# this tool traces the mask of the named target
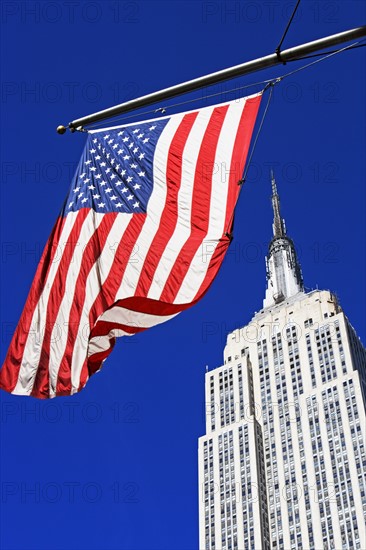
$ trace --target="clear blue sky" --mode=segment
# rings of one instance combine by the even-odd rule
[[[274,167],[288,232],[298,247],[306,287],[335,290],[348,317],[365,343],[365,85],[364,48],[336,56],[292,76],[277,86],[237,208],[234,240],[215,283],[200,304],[166,324],[118,344],[102,370],[79,395],[45,402],[1,394],[1,549],[8,550],[193,550],[198,548],[197,438],[204,433],[204,368],[220,366],[226,333],[249,322],[254,312],[260,309],[265,290],[265,252],[271,233],[272,214],[270,200],[269,168]],[[40,254],[65,197],[74,165],[78,162],[85,138],[80,134],[57,136],[55,126],[128,99],[275,51],[294,2],[264,1],[243,2],[181,1],[3,1],[1,15],[2,44],[1,223],[1,356],[2,360],[26,298]],[[356,0],[303,1],[284,44],[291,46],[364,24],[365,4]],[[215,87],[216,93],[288,72],[302,63],[292,63]]]

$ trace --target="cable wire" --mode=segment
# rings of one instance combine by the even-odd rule
[[[333,56],[347,50],[357,46],[361,42],[356,42],[352,44],[343,48],[328,53],[321,58],[302,66],[297,69],[279,77],[279,81],[283,80],[283,79],[296,73],[307,68]]]
[[[276,84],[280,82],[284,79],[294,74],[312,66],[318,63],[345,51],[364,46],[364,40],[349,45],[337,50],[333,50],[324,54],[315,54],[314,56],[307,56],[295,59],[291,59],[290,61],[298,61],[302,59],[306,59],[308,57],[316,57],[320,55],[324,56],[304,65],[294,70],[274,78],[264,80],[231,89],[227,91],[223,91],[211,94],[206,96],[206,99],[219,96],[226,94],[243,90],[248,88],[265,84],[266,85],[263,91],[272,84]],[[139,113],[138,116],[144,116],[150,114],[161,112],[164,113],[169,108],[173,108],[202,100],[202,98],[195,98],[162,107],[160,107]],[[123,117],[116,117],[115,122],[119,121],[123,123],[126,120],[136,117],[136,113]],[[83,131],[87,131],[91,129],[103,128],[99,125],[104,122],[102,121],[99,123],[92,124],[86,127]]]
[[[268,88],[270,90],[268,99],[259,127],[252,146],[243,176],[243,177],[240,183],[243,184],[246,180],[247,175],[250,165],[256,146],[257,142],[263,126],[264,121],[266,117],[270,103],[272,98],[274,86],[280,81],[275,81],[268,84],[269,85],[263,90],[263,94]]]
[[[268,79],[261,81],[230,89],[230,90],[223,91],[210,94],[205,96],[205,100],[206,99],[243,90],[252,87],[261,85],[266,84],[272,81],[274,79]],[[187,104],[202,100],[202,98],[196,98],[169,105],[164,106],[166,107],[157,108],[146,111],[139,113],[139,116],[144,116],[148,114],[156,113],[159,111],[163,111],[164,113],[166,109],[178,107]],[[136,117],[136,114],[133,115],[123,116],[115,118],[116,123],[119,119],[121,121]],[[97,123],[88,125],[88,129],[94,129],[100,127]]]
[[[300,3],[300,0],[297,0],[297,2],[294,9],[292,14],[289,20],[285,30],[279,44],[276,49],[275,52],[279,60],[285,64],[285,62],[283,62],[281,58],[281,54],[280,50],[283,42],[286,36],[294,17]]]
[[[270,90],[266,106],[260,122],[259,127],[257,132],[247,160],[242,179],[238,183],[241,187],[246,180],[247,174],[250,167],[251,163],[255,150],[268,110],[272,98],[274,86],[279,82],[272,82],[267,85],[263,91],[263,93],[268,89]],[[224,235],[229,238],[231,243],[233,237],[233,233],[234,221],[235,209],[234,209],[230,218],[227,225],[227,229]],[[237,199],[240,197],[238,195]]]
[[[287,61],[288,63],[296,61],[299,61],[304,59],[308,59],[316,57],[319,57],[325,54],[323,53],[316,53],[307,56],[303,56],[295,59],[291,59]],[[349,50],[365,47],[366,45],[365,43],[360,43],[360,44],[349,47]],[[328,54],[333,53],[337,53],[340,51],[338,50],[330,50],[326,53]]]

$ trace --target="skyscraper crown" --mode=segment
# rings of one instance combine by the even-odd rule
[[[294,295],[304,290],[300,265],[298,261],[293,241],[287,236],[285,222],[281,217],[280,206],[280,202],[273,170],[271,170],[272,198],[272,204],[274,216],[273,225],[273,237],[269,246],[269,253],[266,259],[267,273],[267,288],[263,306],[265,308],[275,305]]]

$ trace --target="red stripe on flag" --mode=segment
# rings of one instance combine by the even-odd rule
[[[167,183],[167,193],[164,210],[160,219],[159,227],[153,239],[150,247],[145,259],[135,293],[136,296],[144,296],[148,294],[154,276],[160,260],[169,241],[174,232],[177,223],[178,215],[178,194],[181,186],[182,170],[182,158],[185,146],[193,125],[199,112],[195,112],[187,115],[183,118],[175,134],[171,143],[168,156],[166,181]]]
[[[45,327],[40,327],[40,331],[44,330],[44,334],[41,353],[34,383],[37,389],[37,397],[42,397],[47,398],[49,395],[49,357],[51,342],[51,337],[65,290],[67,273],[76,246],[77,246],[81,230],[85,220],[89,213],[89,209],[81,209],[78,213],[71,232],[68,238],[67,244],[69,245],[63,254],[52,286],[48,301]]]
[[[86,370],[89,372],[89,377],[96,373],[101,367],[103,362],[108,356],[112,351],[116,342],[116,338],[112,337],[109,341],[110,346],[107,350],[99,352],[94,354],[86,360],[83,366],[83,371]],[[80,389],[81,389],[85,386],[81,380]],[[85,369],[84,367],[85,364]]]
[[[240,191],[241,187],[238,183],[243,173],[256,117],[258,112],[262,96],[260,95],[246,101],[239,124],[232,154],[226,211],[225,224],[226,232],[231,235],[233,221],[232,216]],[[224,234],[219,242],[211,258],[205,278],[194,299],[197,300],[207,291],[218,271],[225,255],[227,249],[230,244],[229,238]]]
[[[99,293],[90,310],[89,317],[89,326],[93,329],[95,323],[98,318],[103,312],[112,307],[115,301],[116,294],[119,289],[123,276],[129,261],[134,261],[133,251],[146,219],[146,214],[134,214],[119,243],[115,253],[115,257],[113,264],[107,277],[101,288]],[[92,374],[88,370],[88,363],[90,362],[85,361],[82,368],[80,378],[80,387],[84,387],[88,377]]]
[[[100,320],[96,325],[90,334],[90,338],[99,337],[103,337],[107,335],[111,330],[116,329],[122,330],[128,334],[132,334],[131,335],[142,332],[148,329],[150,327],[139,327],[135,325],[128,325],[112,321],[104,321]]]
[[[58,218],[44,249],[30,290],[19,322],[15,331],[2,368],[0,372],[0,387],[9,392],[13,391],[17,383],[25,345],[31,328],[31,323],[34,312],[47,281],[47,279],[57,251],[65,222],[65,218]]]
[[[79,392],[84,388],[91,374],[94,374],[94,372],[90,374],[90,373],[88,369],[88,358],[86,358],[83,363],[82,370],[81,368],[80,382],[79,386],[78,391]]]
[[[89,274],[95,264],[102,253],[111,228],[118,214],[116,213],[105,214],[100,224],[86,245],[81,262],[81,266],[76,283],[72,305],[70,310],[68,332],[67,342],[64,354],[59,369],[56,389],[56,393],[71,392],[71,374],[72,354],[78,338],[83,337],[79,334],[80,322],[86,295],[86,287]]]
[[[145,222],[146,218],[146,214],[134,214],[132,217],[116,250],[113,264],[107,277],[101,288],[99,293],[90,311],[89,318],[89,322],[91,329],[95,322],[100,315],[114,304],[116,294],[119,289],[125,271],[129,261],[138,261],[138,258],[134,258],[134,247]]]
[[[228,109],[228,105],[215,108],[212,114],[202,141],[197,161],[192,200],[191,225],[191,231],[190,236],[180,251],[172,268],[160,297],[163,302],[167,302],[174,301],[193,258],[208,231],[209,221],[210,202],[212,183],[212,173],[214,165],[217,145],[223,123]]]
[[[153,315],[168,316],[173,315],[179,313],[183,310],[188,308],[191,306],[191,302],[184,304],[165,303],[159,300],[155,300],[150,298],[144,297],[132,297],[121,300],[118,300],[114,305],[133,311],[143,313],[147,313]]]

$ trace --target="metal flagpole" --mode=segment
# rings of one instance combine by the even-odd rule
[[[69,123],[68,127],[72,132],[86,125],[90,124],[125,113],[144,106],[150,105],[159,101],[172,98],[178,95],[193,91],[205,86],[211,85],[243,75],[248,74],[286,62],[293,61],[311,53],[342,43],[366,36],[366,26],[362,26],[303,44],[253,60],[173,86],[126,102],[104,110],[75,120]],[[61,134],[66,132],[66,126],[58,126],[57,132]]]

